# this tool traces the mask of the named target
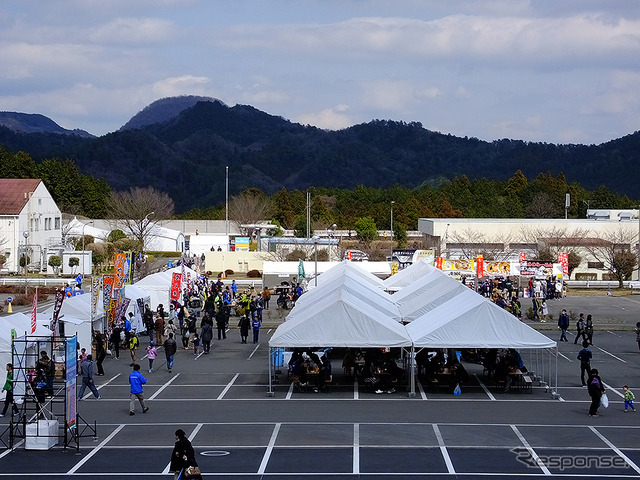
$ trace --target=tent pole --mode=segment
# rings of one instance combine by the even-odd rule
[[[560,397],[559,393],[558,392],[558,360],[559,352],[557,344],[556,347],[556,352],[555,373],[555,388],[553,394],[554,399],[559,399]]]
[[[272,367],[271,363],[272,350],[270,346],[269,350],[268,359],[269,384],[269,386],[267,394],[268,397],[273,397],[274,395],[273,387],[272,382]]]
[[[410,368],[410,377],[411,389],[409,395],[410,398],[415,398],[416,394],[415,389],[415,348],[414,344],[411,345]]]

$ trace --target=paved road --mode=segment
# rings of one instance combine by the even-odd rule
[[[28,476],[35,479],[54,479],[74,475],[115,478],[171,478],[168,466],[175,428],[183,428],[193,441],[205,478],[300,478],[312,475],[338,479],[475,478],[491,475],[495,478],[532,478],[562,474],[564,478],[619,478],[640,477],[640,413],[622,412],[621,386],[626,383],[639,394],[638,364],[640,356],[633,332],[605,328],[594,335],[594,363],[608,386],[612,405],[597,418],[587,417],[588,395],[580,385],[576,346],[572,341],[559,344],[559,354],[523,353],[527,366],[548,377],[557,361],[560,399],[554,400],[544,386],[534,386],[532,393],[500,393],[481,378],[481,366],[467,365],[472,376],[461,397],[428,391],[419,384],[416,398],[408,398],[406,391],[377,395],[360,385],[341,381],[330,393],[297,393],[281,374],[273,397],[266,396],[268,379],[267,342],[272,331],[262,331],[260,345],[241,344],[234,329],[226,340],[215,341],[211,355],[196,357],[189,351],[180,350],[172,373],[165,370],[162,352],[144,390],[151,411],[128,416],[128,363],[125,351],[120,360],[106,360],[106,377],[96,377],[103,399],[79,402],[79,411],[86,420],[98,423],[98,439],[82,438],[80,454],[57,447],[45,452],[18,450],[0,453],[0,477]],[[633,324],[639,308],[635,298],[602,297],[576,300],[574,304],[602,319],[607,312],[620,311],[621,324]],[[572,309],[572,296],[552,305]],[[337,378],[341,370],[339,358],[332,360]],[[546,333],[556,341],[559,333],[551,330]]]

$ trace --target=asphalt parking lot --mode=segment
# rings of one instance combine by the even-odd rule
[[[471,377],[459,398],[447,392],[433,392],[418,384],[416,398],[409,398],[406,389],[378,396],[362,385],[342,381],[328,393],[296,392],[281,374],[273,397],[267,397],[268,371],[268,340],[274,329],[262,331],[259,345],[241,344],[236,330],[230,330],[227,340],[213,342],[212,354],[195,357],[191,351],[179,350],[173,372],[167,372],[161,351],[152,374],[143,371],[148,380],[145,390],[149,413],[128,416],[128,386],[129,362],[125,351],[120,360],[108,359],[105,363],[106,377],[96,377],[103,399],[79,402],[79,411],[86,420],[98,423],[98,438],[82,438],[80,453],[56,447],[48,451],[6,450],[0,454],[0,477],[28,476],[35,479],[51,479],[73,475],[115,478],[171,478],[168,466],[176,428],[183,428],[191,438],[205,478],[301,478],[308,475],[342,479],[457,478],[522,478],[560,476],[564,478],[621,478],[640,477],[640,413],[623,413],[621,393],[624,383],[639,394],[638,365],[640,355],[631,326],[640,319],[640,296],[630,297],[568,297],[550,304],[552,315],[561,308],[593,314],[598,329],[594,334],[593,361],[608,388],[611,405],[596,418],[587,417],[589,398],[579,379],[578,346],[571,341],[558,345],[558,400],[545,387],[535,384],[531,393],[502,393],[482,379],[480,366],[467,365]],[[523,352],[523,359],[530,369],[555,368],[556,355]],[[560,336],[551,324],[541,325],[554,341]],[[333,358],[334,374],[341,372],[340,358]],[[0,425],[9,423],[5,416]]]

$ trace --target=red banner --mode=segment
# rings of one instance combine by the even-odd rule
[[[31,334],[35,333],[37,325],[36,317],[37,309],[37,287],[34,295],[32,307],[31,322]]]
[[[526,252],[520,252],[519,256],[520,260],[520,263],[522,263],[526,261]]]
[[[483,258],[482,256],[478,256],[476,260],[476,270],[477,278],[481,278],[484,274],[484,263]]]
[[[172,276],[171,286],[170,293],[170,300],[179,300],[181,293],[181,273],[173,273]]]
[[[563,274],[568,274],[568,253],[564,252],[559,252],[558,257],[558,261],[561,265],[562,266]]]
[[[436,258],[436,268],[442,270],[443,268],[443,257],[440,257],[440,256]]]

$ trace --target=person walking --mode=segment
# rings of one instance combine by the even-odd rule
[[[561,330],[561,334],[559,342],[560,341],[568,342],[566,335],[567,330],[569,326],[569,316],[565,308],[560,313],[558,321],[558,326]]]
[[[140,372],[140,364],[133,364],[133,370],[129,377],[130,389],[130,396],[129,415],[135,415],[135,399],[139,401],[143,413],[146,413],[150,409],[145,404],[143,390],[143,386],[147,380]]]
[[[167,364],[167,368],[169,373],[173,372],[172,371],[174,361],[174,357],[177,351],[177,345],[173,335],[173,333],[169,333],[169,337],[165,341],[163,347],[164,347]]]
[[[249,330],[251,323],[248,312],[241,317],[238,323],[238,326],[240,330],[241,339],[241,343],[246,344],[247,342]]]
[[[591,369],[590,364],[592,357],[592,352],[588,348],[589,344],[585,339],[582,344],[583,348],[577,355],[577,359],[580,360],[581,378],[581,382],[583,387],[587,387],[587,384],[585,380],[585,373],[589,375]]]
[[[589,343],[589,345],[593,345],[592,341],[593,339],[593,323],[592,316],[590,313],[588,316],[587,314],[586,324],[584,332],[586,339]]]
[[[87,355],[85,359],[81,364],[82,384],[78,393],[78,400],[83,401],[84,391],[88,387],[91,391],[97,400],[101,399],[102,397],[96,387],[94,382],[93,375],[93,370],[92,355]]]
[[[605,391],[605,388],[599,374],[598,370],[594,368],[590,371],[590,375],[587,383],[588,385],[588,392],[591,398],[591,402],[589,410],[589,416],[598,416],[597,411],[600,405],[601,399]]]
[[[148,371],[149,373],[153,373],[153,363],[155,359],[157,356],[157,350],[155,346],[153,341],[152,340],[146,348],[148,362],[149,366],[149,370]]]
[[[578,344],[577,343],[581,336],[583,341],[585,340],[584,336],[584,332],[586,325],[584,318],[584,314],[580,312],[578,321],[576,323],[576,328],[577,332],[575,337],[574,344]]]
[[[156,339],[155,343],[159,345],[163,345],[164,341],[165,321],[163,316],[159,312],[156,318],[155,324],[154,326],[156,335]]]
[[[262,297],[264,308],[268,310],[269,308],[269,304],[271,296],[270,290],[265,285],[265,287],[262,293]]]
[[[218,340],[226,339],[226,316],[224,310],[222,306],[220,306],[218,311],[216,314],[216,318],[217,334]]]
[[[200,335],[202,343],[204,354],[209,354],[210,350],[211,342],[213,338],[213,331],[211,326],[209,322],[205,322],[207,323],[203,323],[201,330],[201,335]]]
[[[624,396],[624,412],[627,412],[630,407],[634,413],[636,410],[633,401],[635,399],[635,395],[633,393],[626,384],[623,386]]]
[[[7,363],[6,368],[6,379],[2,391],[7,393],[4,402],[4,406],[0,417],[4,417],[6,415],[9,405],[12,405],[12,411],[13,415],[19,415],[19,410],[14,400],[13,395],[13,367],[12,363]]]
[[[96,331],[94,333],[94,339],[96,347],[96,363],[97,371],[96,375],[101,376],[105,375],[103,366],[103,362],[106,356],[105,344],[103,335],[100,332]]]
[[[261,325],[261,322],[257,317],[252,320],[251,326],[252,324],[253,336],[253,342],[254,344],[258,343],[259,333]]]
[[[111,334],[109,337],[111,343],[113,347],[113,353],[115,354],[115,358],[119,360],[119,354],[121,338],[121,330],[119,326],[115,325],[112,330]]]
[[[177,480],[183,474],[183,470],[190,467],[197,467],[194,449],[190,441],[186,438],[186,434],[181,428],[175,431],[175,439],[176,439],[170,462],[170,468],[174,473],[174,480]],[[199,474],[190,478],[202,479],[202,478]]]
[[[139,341],[136,335],[132,332],[130,336],[128,345],[132,363],[129,365],[132,366],[136,364],[137,358],[137,350],[139,346]]]

